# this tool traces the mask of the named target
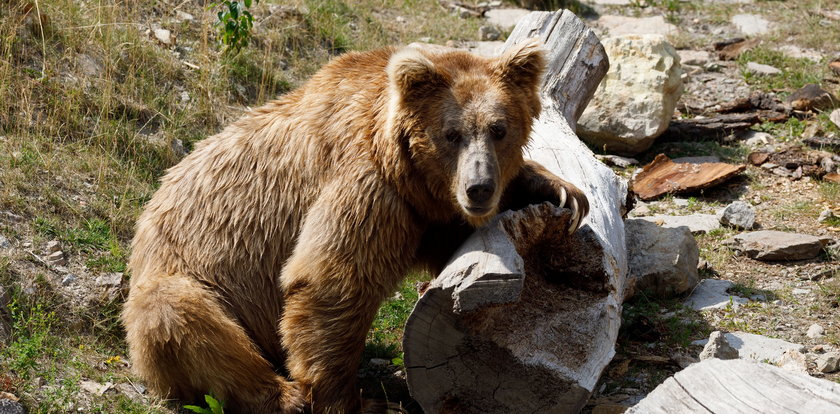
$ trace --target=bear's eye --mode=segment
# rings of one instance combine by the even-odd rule
[[[452,143],[457,143],[461,141],[462,138],[461,133],[455,130],[449,130],[445,135],[446,140]]]
[[[495,140],[500,140],[504,138],[506,134],[506,129],[504,125],[498,124],[494,124],[489,127],[489,133],[491,137]]]

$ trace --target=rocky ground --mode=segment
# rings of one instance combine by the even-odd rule
[[[151,8],[93,8],[89,1],[61,1],[41,2],[44,12],[40,20],[24,6],[1,10],[0,78],[10,86],[0,94],[0,184],[0,351],[0,411],[17,399],[30,412],[174,412],[180,407],[149,397],[143,385],[131,374],[117,317],[126,286],[125,261],[134,218],[154,189],[156,178],[197,140],[217,130],[246,109],[297,85],[332,55],[346,50],[417,41],[447,44],[486,53],[494,51],[524,12],[516,2],[424,2],[411,8],[399,2],[264,1],[257,12],[258,27],[267,30],[232,64],[220,65],[209,12],[185,3],[164,1]],[[733,357],[726,343],[738,349],[739,357],[756,359],[833,381],[840,381],[836,357],[840,349],[840,218],[840,186],[830,174],[837,171],[840,114],[830,116],[838,102],[820,103],[819,93],[797,98],[797,91],[811,83],[836,97],[840,92],[840,3],[814,0],[779,2],[750,1],[597,0],[525,2],[525,7],[546,8],[565,6],[580,16],[602,37],[660,34],[682,61],[652,65],[649,70],[682,81],[682,94],[663,90],[656,95],[665,105],[630,111],[649,129],[668,128],[656,138],[639,137],[648,147],[613,154],[601,144],[592,148],[628,180],[661,153],[671,158],[700,157],[686,162],[720,162],[744,168],[724,181],[699,190],[638,200],[628,215],[644,247],[635,257],[652,257],[651,251],[684,258],[667,273],[650,272],[657,263],[640,261],[631,269],[638,281],[636,295],[627,302],[616,355],[585,410],[600,413],[620,412],[637,402],[669,376],[706,355]],[[404,402],[408,411],[419,411],[406,392],[400,349],[401,326],[417,296],[414,276],[382,309],[371,334],[360,377],[372,396]],[[701,342],[719,330],[709,348]],[[664,44],[651,49],[670,54]]]

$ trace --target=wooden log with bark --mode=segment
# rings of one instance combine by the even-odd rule
[[[521,21],[507,40],[506,48],[532,37],[539,37],[546,45],[548,66],[542,87],[543,113],[534,126],[527,156],[584,190],[590,202],[590,213],[581,229],[569,237],[566,232],[571,211],[545,203],[502,213],[467,239],[422,296],[407,321],[403,343],[408,384],[412,395],[427,413],[555,413],[578,412],[584,405],[607,364],[612,360],[626,287],[627,263],[622,212],[627,190],[626,183],[600,162],[575,134],[576,123],[608,67],[607,57],[597,37],[570,11],[533,12]]]

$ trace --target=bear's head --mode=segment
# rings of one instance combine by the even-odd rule
[[[544,65],[544,57],[540,42],[530,40],[511,49],[498,58],[484,58],[465,52],[448,49],[427,51],[409,46],[394,54],[388,64],[390,91],[389,123],[407,150],[411,165],[425,178],[424,189],[438,203],[446,203],[473,225],[483,224],[496,213],[503,190],[520,169],[523,161],[522,149],[527,143],[533,121],[540,113],[539,87]]]

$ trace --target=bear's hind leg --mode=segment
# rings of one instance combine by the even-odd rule
[[[174,397],[186,402],[200,400],[205,393],[212,393],[226,404],[227,412],[258,413],[288,413],[301,412],[304,403],[296,386],[276,374],[269,363],[260,354],[241,326],[224,311],[217,296],[192,278],[178,275],[170,275],[139,282],[132,287],[122,315],[134,369],[148,384],[151,389],[164,396]]]

